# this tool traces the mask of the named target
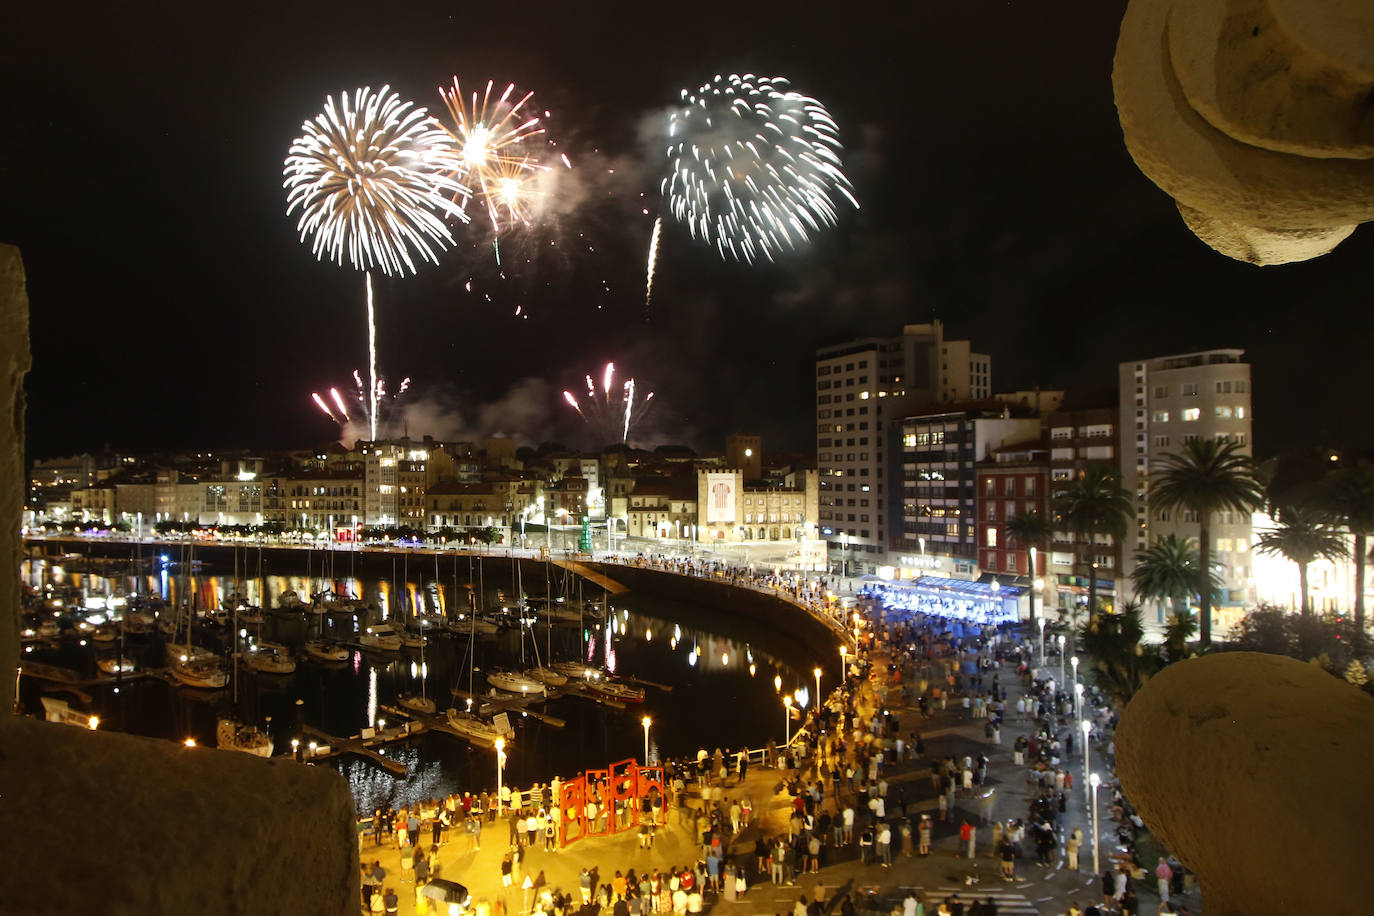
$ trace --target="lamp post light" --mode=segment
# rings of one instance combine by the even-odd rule
[[[1084,691],[1085,689],[1083,684],[1075,680],[1073,688],[1075,707],[1075,712],[1078,723],[1077,727],[1081,730],[1083,721],[1082,714],[1082,704]],[[1077,662],[1076,656],[1073,662]]]
[[[1091,722],[1087,720],[1080,721],[1080,728],[1083,741],[1085,802],[1089,800],[1090,762],[1090,748],[1089,739],[1092,728]]]
[[[1045,666],[1045,645],[1044,634],[1046,622],[1043,615],[1038,619],[1039,631],[1039,646],[1040,666],[1043,670]]]
[[[1078,675],[1079,659],[1077,654],[1070,659],[1073,675],[1073,681],[1075,685],[1075,692],[1078,693],[1077,689],[1078,681]]]
[[[839,653],[841,658],[840,675],[840,680],[842,686],[846,679],[847,655],[847,647],[842,644],[839,648]]]
[[[1091,796],[1091,823],[1093,850],[1093,867],[1095,875],[1100,871],[1099,854],[1099,838],[1097,793],[1101,780],[1099,774],[1095,773],[1090,774],[1089,781]]]
[[[783,698],[785,725],[785,745],[790,745],[790,712],[792,704],[792,697],[786,694]]]
[[[649,764],[649,733],[652,722],[651,717],[646,715],[642,719],[642,724],[644,731],[644,764],[647,768]]]
[[[781,689],[781,684],[782,680],[780,675],[775,675],[774,682],[775,688],[775,692],[780,693]]]
[[[816,697],[817,705],[819,706],[821,699],[821,689],[820,685],[822,670],[819,666],[813,669],[813,674],[815,678],[816,686]]]
[[[1060,655],[1059,660],[1059,680],[1062,685],[1064,678],[1064,659],[1066,640],[1065,635],[1061,634],[1058,637],[1058,646]]]
[[[503,769],[506,758],[504,750],[506,740],[502,737],[498,737],[494,744],[496,752],[497,774],[497,789],[498,807],[497,816],[500,817],[502,813],[502,807]]]

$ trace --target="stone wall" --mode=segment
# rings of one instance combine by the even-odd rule
[[[165,742],[13,717],[14,679],[8,674],[0,678],[4,707],[0,712],[0,824],[0,856],[6,875],[0,882],[0,912],[41,916],[72,913],[141,914],[356,913],[360,896],[354,806],[345,780],[331,769],[273,761],[207,748],[189,749]],[[5,672],[14,672],[19,661],[20,557],[19,531],[24,490],[22,380],[29,367],[28,310],[22,262],[17,248],[0,245],[0,656]]]

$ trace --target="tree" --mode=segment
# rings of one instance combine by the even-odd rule
[[[1132,602],[1125,602],[1117,614],[1091,616],[1078,633],[1080,649],[1089,659],[1099,685],[1114,701],[1118,708],[1124,708],[1149,677],[1161,668],[1162,662],[1157,647],[1142,646],[1143,628],[1140,606]]]
[[[1054,529],[1053,523],[1038,512],[1032,511],[1017,516],[1007,521],[1004,530],[1008,539],[1030,548],[1035,548],[1044,553],[1053,535]],[[1034,583],[1037,576],[1037,571],[1032,563],[1029,571],[1032,587],[1030,591],[1030,624],[1035,625],[1035,592]]]
[[[1171,604],[1173,617],[1187,617],[1190,613],[1189,603],[1203,590],[1202,570],[1196,543],[1193,539],[1171,535],[1156,538],[1154,544],[1142,551],[1137,552],[1135,566],[1131,576],[1137,597],[1167,601]],[[1220,588],[1220,580],[1213,570],[1208,579],[1211,592]]]
[[[1211,522],[1214,512],[1230,510],[1248,514],[1263,504],[1263,495],[1253,459],[1240,451],[1240,443],[1209,438],[1197,438],[1185,443],[1181,452],[1165,454],[1151,480],[1150,503],[1152,510],[1185,510],[1195,512],[1199,527],[1198,549],[1200,568],[1211,570]],[[1212,595],[1210,589],[1202,589],[1199,596],[1200,641],[1203,648],[1210,646]]]
[[[1124,538],[1132,511],[1130,496],[1122,485],[1119,470],[1108,464],[1095,462],[1087,465],[1054,499],[1054,510],[1059,520],[1074,536],[1076,541],[1088,540],[1087,564],[1089,583],[1089,625],[1096,614],[1096,536],[1108,535],[1118,543]]]
[[[1255,541],[1255,550],[1260,553],[1282,556],[1297,565],[1299,571],[1301,611],[1305,616],[1312,612],[1309,602],[1308,565],[1318,559],[1334,560],[1348,558],[1350,553],[1341,534],[1324,522],[1319,514],[1310,508],[1291,505],[1276,509],[1275,527],[1260,534]]]
[[[1374,534],[1374,468],[1367,466],[1340,469],[1330,474],[1323,483],[1322,501],[1326,509],[1354,536],[1355,588],[1354,607],[1355,637],[1361,648],[1366,638],[1364,593],[1365,589],[1365,565],[1368,558],[1367,536]]]

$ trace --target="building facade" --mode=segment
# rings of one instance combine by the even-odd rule
[[[900,499],[895,508],[902,520],[901,547],[904,553],[929,553],[973,560],[977,558],[977,518],[976,463],[991,457],[994,449],[1039,437],[1040,419],[1032,416],[1014,417],[1010,408],[985,402],[985,406],[971,406],[960,409],[934,408],[901,420],[900,459]]]
[[[1123,577],[1130,577],[1135,553],[1145,549],[1158,537],[1171,534],[1197,539],[1199,522],[1191,512],[1150,509],[1149,502],[1150,475],[1156,471],[1163,455],[1177,452],[1191,439],[1206,438],[1237,442],[1246,455],[1252,454],[1251,372],[1242,349],[1217,349],[1122,363],[1119,367],[1119,427],[1130,447],[1122,449],[1120,464],[1124,485],[1135,499],[1135,526],[1124,556]],[[1212,560],[1224,586],[1213,625],[1223,629],[1234,623],[1246,603],[1254,598],[1251,552],[1252,520],[1249,513],[1221,512],[1211,519]]]
[[[1031,545],[1008,537],[1005,526],[1017,517],[1034,512],[1049,519],[1050,470],[1049,450],[1040,439],[1028,442],[1014,443],[993,450],[989,458],[977,463],[976,471],[977,555],[982,572],[1009,577],[1025,577],[1028,585],[1046,576],[1049,558],[1037,546],[1034,570],[1031,566]]]
[[[1129,582],[1122,583],[1123,545],[1107,534],[1081,538],[1066,530],[1056,530],[1050,554],[1049,583],[1045,592],[1046,604],[1067,611],[1077,604],[1085,604],[1089,593],[1089,575],[1096,576],[1098,598],[1112,607],[1119,596],[1130,597]],[[1115,406],[1072,410],[1058,410],[1048,415],[1044,424],[1049,438],[1051,487],[1055,494],[1064,489],[1091,464],[1104,463],[1118,468],[1121,455],[1118,432],[1119,414]]]
[[[900,420],[917,410],[939,402],[987,398],[991,390],[991,357],[973,352],[970,341],[946,340],[942,322],[905,326],[899,336],[860,339],[817,350],[815,386],[820,496],[818,530],[836,564],[843,555],[861,572],[870,572],[882,562],[888,548],[902,542],[902,521],[887,508],[901,496],[901,480],[889,466],[894,437],[900,437]]]

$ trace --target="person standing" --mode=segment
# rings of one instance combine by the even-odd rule
[[[1168,863],[1164,858],[1160,858],[1155,872],[1157,880],[1159,896],[1162,904],[1169,901],[1170,888],[1173,877],[1173,872]]]
[[[361,866],[361,900],[363,911],[369,911],[372,897],[378,885],[378,880],[375,876],[375,868],[379,867],[379,863],[375,862],[371,864],[364,862]]]
[[[1083,835],[1081,829],[1075,828],[1069,837],[1066,843],[1067,863],[1068,868],[1076,872],[1079,870],[1079,852],[1083,839]]]
[[[884,820],[879,826],[876,841],[879,860],[884,868],[891,867],[892,862],[891,847],[891,832],[890,825]]]

